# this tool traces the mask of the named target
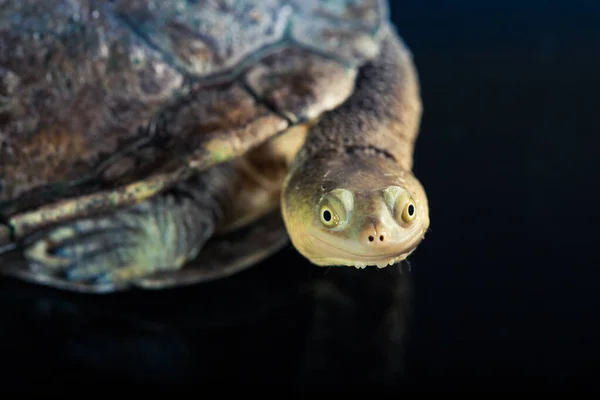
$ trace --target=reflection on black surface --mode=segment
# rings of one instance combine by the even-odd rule
[[[0,313],[3,317],[0,332],[0,352],[5,363],[12,366],[5,381],[16,386],[26,377],[30,384],[46,382],[59,386],[65,382],[55,377],[63,370],[67,379],[96,384],[120,380],[147,385],[198,385],[223,382],[240,383],[275,383],[297,388],[345,384],[396,385],[402,377],[403,343],[407,316],[410,274],[406,263],[384,269],[357,270],[348,268],[323,269],[309,266],[290,249],[261,266],[247,271],[234,278],[202,285],[160,292],[138,292],[101,296],[82,295],[8,281],[0,287]]]
[[[600,32],[600,6],[594,1],[526,1],[427,0],[392,3],[392,17],[415,56],[422,83],[424,119],[415,157],[415,170],[429,194],[432,230],[411,258],[412,273],[331,269],[327,272],[308,265],[291,248],[259,266],[230,279],[180,290],[101,297],[79,296],[0,279],[0,353],[4,367],[2,386],[16,386],[25,379],[29,387],[48,378],[60,388],[79,380],[96,383],[119,377],[147,385],[151,383],[280,383],[295,386],[326,384],[401,383],[403,360],[411,383],[423,377],[426,389],[445,389],[441,382],[476,387],[492,379],[491,390],[502,389],[521,376],[527,383],[543,377],[547,383],[562,384],[569,378],[590,376],[595,385],[600,359],[600,311],[598,232],[600,221],[598,187]],[[400,345],[406,308],[405,298],[409,275],[412,289],[410,333],[405,359]]]

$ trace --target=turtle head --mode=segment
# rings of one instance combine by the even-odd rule
[[[344,265],[359,268],[374,265],[382,268],[405,259],[420,243],[429,226],[429,216],[427,199],[423,187],[411,172],[403,169],[392,159],[374,154],[354,154],[350,155],[323,154],[303,160],[298,160],[292,167],[286,180],[282,194],[282,210],[287,230],[294,247],[312,263],[322,266]]]

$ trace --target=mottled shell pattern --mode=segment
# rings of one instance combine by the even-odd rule
[[[387,21],[387,3],[377,0],[0,0],[0,216],[11,232],[0,230],[0,243],[42,227],[46,223],[124,205],[147,198],[194,172],[237,156],[295,124],[310,120],[342,103],[351,93],[358,68],[379,52],[379,35]],[[53,212],[53,220],[45,218]]]

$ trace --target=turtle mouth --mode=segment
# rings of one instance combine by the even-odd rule
[[[307,246],[304,248],[309,250],[311,254],[308,258],[315,264],[321,266],[330,266],[334,265],[354,267],[358,269],[363,269],[369,266],[376,266],[381,269],[404,260],[415,250],[420,241],[418,240],[411,240],[412,244],[408,247],[404,247],[401,251],[393,252],[388,252],[376,255],[369,255],[356,253],[336,246],[310,233],[307,239]]]

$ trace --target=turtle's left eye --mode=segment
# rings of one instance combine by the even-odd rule
[[[409,223],[413,222],[416,216],[416,209],[415,204],[413,199],[409,197],[408,201],[406,203],[403,208],[402,212],[401,217],[404,222]]]
[[[405,224],[411,224],[415,219],[417,214],[416,203],[410,194],[403,188],[396,186],[390,186],[384,190],[383,195],[386,203],[390,211],[398,223]]]

